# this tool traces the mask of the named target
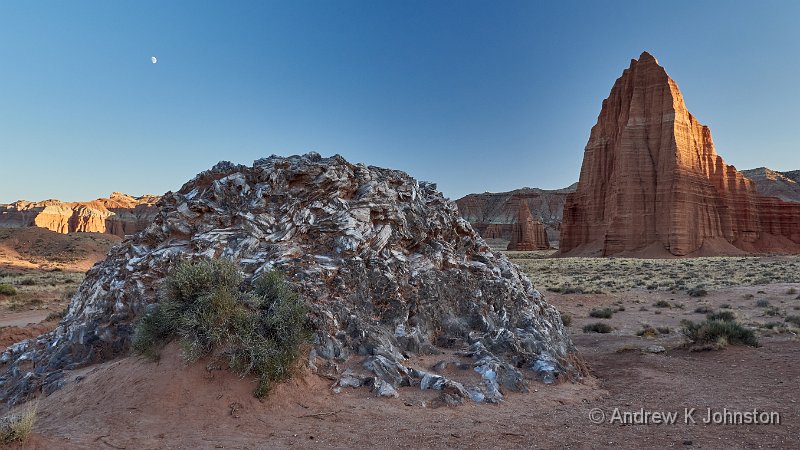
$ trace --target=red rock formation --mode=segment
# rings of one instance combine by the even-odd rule
[[[750,181],[716,154],[709,129],[700,123],[687,110],[678,87],[652,55],[645,52],[617,80],[603,105],[586,147],[577,190],[566,198],[560,250],[565,255],[693,256],[768,251],[800,252],[800,206],[760,196]]]
[[[150,222],[159,210],[155,205],[160,197],[152,196],[133,197],[115,192],[108,198],[103,198],[88,202],[63,202],[56,200],[37,202],[18,201],[9,205],[0,205],[0,227],[7,228],[38,227],[61,233],[78,232],[96,232],[113,234],[122,237],[143,230]]]
[[[549,249],[550,245],[543,224],[539,221],[534,219],[529,208],[524,200],[520,200],[518,208],[517,219],[513,226],[512,238],[506,250],[528,251]]]
[[[495,245],[506,246],[512,237],[513,228],[517,218],[520,201],[525,201],[534,219],[542,223],[550,243],[557,244],[559,240],[559,233],[565,199],[568,193],[573,192],[575,188],[575,184],[566,188],[555,190],[546,190],[534,188],[525,188],[508,192],[494,193],[470,194],[456,201],[460,213],[484,239],[495,241]]]

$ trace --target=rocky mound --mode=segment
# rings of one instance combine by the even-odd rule
[[[525,202],[534,220],[543,223],[550,244],[557,246],[560,238],[560,228],[563,215],[563,209],[567,194],[575,191],[576,183],[566,188],[555,190],[546,190],[535,188],[524,188],[509,192],[474,194],[470,194],[456,201],[461,214],[484,239],[500,242],[504,247],[512,239],[514,223],[517,222],[520,202]]]
[[[524,274],[505,257],[494,253],[458,213],[456,206],[437,192],[434,184],[416,181],[403,172],[351,164],[338,156],[324,159],[315,154],[285,158],[276,156],[256,161],[252,167],[222,163],[192,179],[177,192],[164,195],[159,213],[146,229],[112,249],[107,259],[93,267],[73,298],[67,315],[55,332],[10,347],[0,357],[0,394],[5,402],[19,402],[42,389],[46,394],[66,384],[64,371],[127,354],[135,321],[157,298],[158,283],[180,260],[204,258],[232,258],[240,264],[248,280],[273,267],[286,273],[310,303],[316,335],[309,361],[320,371],[339,378],[342,386],[370,385],[379,395],[396,395],[395,388],[404,384],[444,390],[453,402],[466,397],[476,400],[499,401],[502,389],[526,390],[525,371],[549,381],[573,370],[568,362],[573,347],[556,310],[546,302]],[[468,368],[482,375],[480,384],[468,387],[437,374],[407,367],[403,362],[413,355],[437,353],[439,348],[455,349],[473,362]]]
[[[626,69],[614,85],[603,105],[586,147],[577,191],[567,196],[560,245],[560,254],[594,256],[621,255],[659,257],[682,256],[704,256],[750,252],[800,252],[800,205],[759,195],[750,181],[716,154],[710,131],[687,110],[678,87],[652,55],[645,52]]]
[[[143,230],[152,220],[158,210],[156,206],[159,197],[150,195],[134,197],[114,191],[109,197],[87,202],[62,202],[58,200],[47,200],[40,202],[30,202],[22,200],[9,204],[0,205],[0,228],[11,228],[38,227],[60,233],[85,232],[107,233],[123,237]]]

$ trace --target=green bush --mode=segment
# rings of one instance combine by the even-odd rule
[[[784,321],[788,323],[790,323],[798,327],[800,327],[800,316],[796,315],[790,315],[786,317],[785,317]]]
[[[761,307],[765,308],[769,306],[770,306],[770,304],[768,300],[764,299],[761,299],[756,301],[756,307]]]
[[[599,333],[610,333],[613,329],[612,327],[605,323],[598,322],[598,323],[589,324],[583,327],[583,332],[586,333],[592,332]]]
[[[615,310],[611,308],[605,308],[599,309],[595,308],[590,311],[589,316],[595,318],[604,318],[606,319],[611,318]]]
[[[716,349],[721,348],[729,344],[736,345],[745,345],[757,347],[758,342],[754,332],[735,321],[711,320],[707,320],[704,322],[696,323],[685,320],[681,322],[682,326],[682,332],[695,348],[704,349]]]
[[[562,322],[564,326],[568,327],[571,325],[572,321],[572,315],[567,313],[562,313],[560,314],[561,316]]]
[[[229,367],[242,375],[255,374],[260,381],[254,393],[258,398],[267,394],[272,382],[290,378],[293,363],[299,358],[300,345],[310,339],[311,333],[307,318],[308,306],[277,271],[268,272],[257,278],[252,288],[246,292],[240,292],[239,287],[242,282],[241,272],[233,262],[226,260],[207,260],[181,264],[164,280],[160,300],[138,323],[132,344],[133,352],[157,359],[161,346],[175,336],[180,339],[184,357],[190,362],[211,354],[227,357]]]
[[[17,293],[16,289],[12,286],[7,284],[0,284],[0,295],[13,296],[17,294]]]

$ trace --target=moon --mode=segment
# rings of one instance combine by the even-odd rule
[[[158,61],[156,56],[152,56],[151,59],[152,64],[156,64]]]

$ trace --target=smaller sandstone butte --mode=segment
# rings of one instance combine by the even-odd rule
[[[784,201],[793,202],[800,202],[800,171],[779,172],[763,167],[759,168],[741,171],[741,173],[752,181],[757,192],[765,196],[772,197],[776,197]]]
[[[154,218],[158,210],[156,204],[160,197],[151,195],[135,197],[115,192],[108,197],[86,202],[64,202],[57,200],[47,200],[39,202],[18,201],[11,204],[0,204],[0,228],[14,228],[37,227],[64,234],[75,232],[92,232],[112,234],[121,237],[133,234],[144,229]]]
[[[541,222],[546,232],[548,242],[552,245],[558,244],[564,204],[567,194],[575,190],[576,183],[566,188],[554,190],[546,190],[535,188],[524,188],[508,192],[494,193],[470,194],[456,201],[461,216],[470,223],[479,234],[490,243],[495,246],[505,247],[512,238],[514,224],[517,220],[520,201],[525,202],[534,220]]]
[[[616,81],[602,108],[585,149],[578,187],[566,200],[560,247],[561,254],[571,256],[602,256],[617,255],[655,257],[694,256],[772,252],[789,253],[800,252],[800,204],[786,202],[758,194],[752,182],[717,155],[709,128],[703,125],[687,110],[680,90],[653,56],[644,51]]]
[[[512,238],[506,250],[526,251],[550,249],[550,245],[543,225],[540,221],[534,220],[530,210],[525,201],[520,201],[518,209],[517,220],[513,226]]]

